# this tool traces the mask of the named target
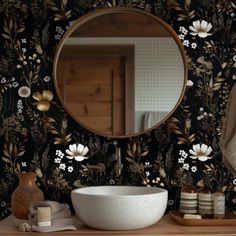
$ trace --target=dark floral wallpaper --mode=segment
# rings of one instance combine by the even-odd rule
[[[220,186],[226,194],[226,208],[231,211],[236,211],[236,181],[222,163],[222,156],[219,144],[222,126],[229,94],[236,80],[235,15],[236,9],[235,2],[230,0],[101,0],[31,0],[1,0],[0,5],[0,164],[0,220],[11,213],[10,202],[11,194],[18,184],[19,172],[33,170],[37,172],[37,183],[44,193],[46,199],[70,203],[70,193],[72,189],[86,185],[143,185],[164,187],[169,190],[168,210],[178,208],[180,190],[183,185],[186,172],[190,172],[198,190],[202,185],[203,174],[210,176],[210,183],[213,188]],[[188,85],[185,96],[177,110],[164,124],[150,132],[135,137],[118,139],[103,137],[90,132],[79,125],[68,115],[59,101],[54,86],[52,71],[54,54],[60,39],[73,21],[85,14],[98,8],[115,6],[138,8],[158,16],[171,25],[179,36],[185,48],[188,67]],[[117,174],[115,154],[115,146],[122,147],[122,175]]]

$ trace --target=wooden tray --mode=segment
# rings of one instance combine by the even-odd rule
[[[232,213],[226,213],[224,219],[184,219],[184,218],[180,216],[180,212],[178,211],[171,211],[170,214],[171,218],[181,225],[190,226],[236,226],[236,214]]]

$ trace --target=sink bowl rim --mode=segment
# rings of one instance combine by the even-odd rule
[[[116,198],[121,198],[126,197],[124,198],[138,197],[136,196],[142,197],[146,197],[150,196],[168,194],[168,191],[165,189],[160,187],[156,187],[138,186],[115,186],[106,185],[102,186],[87,186],[79,188],[72,190],[72,194],[80,194],[86,196],[94,197],[111,198],[109,197]],[[152,191],[148,192],[144,192],[134,193],[133,194],[129,193],[130,194],[124,193],[113,193],[115,194],[109,193],[105,193],[101,194],[96,192],[83,192],[87,190],[98,189],[107,189],[120,189],[122,192],[122,189],[128,189],[126,190],[133,189],[144,190],[148,189]]]

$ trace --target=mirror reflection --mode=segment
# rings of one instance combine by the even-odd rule
[[[92,13],[80,18],[69,30],[62,40],[56,54],[54,68],[55,81],[58,94],[66,110],[83,126],[99,134],[110,136],[127,136],[139,134],[160,124],[168,118],[178,105],[184,93],[186,83],[186,68],[183,50],[180,42],[171,27],[156,17],[141,10],[127,8],[111,8]]]

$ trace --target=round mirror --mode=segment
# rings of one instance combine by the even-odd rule
[[[131,8],[117,8],[113,7],[97,10],[80,18],[71,26],[62,39],[56,52],[54,64],[54,75],[56,90],[65,109],[82,126],[98,134],[114,137],[124,137],[138,135],[163,123],[174,111],[179,104],[184,94],[186,86],[186,65],[183,47],[175,31],[166,23],[157,17],[144,11]]]

